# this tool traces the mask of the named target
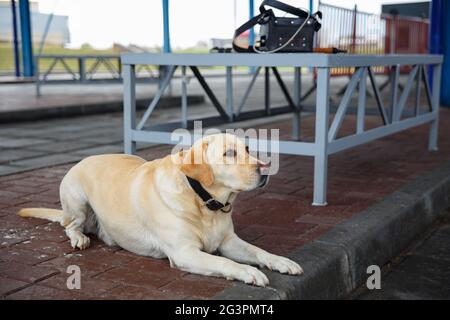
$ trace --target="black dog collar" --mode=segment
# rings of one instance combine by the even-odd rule
[[[216,211],[220,210],[223,212],[227,213],[231,211],[231,205],[228,201],[226,204],[222,204],[222,203],[214,199],[210,193],[202,187],[202,186],[199,181],[193,179],[188,176],[186,176],[187,179],[189,183],[192,188],[196,193],[204,202],[206,206],[209,210]]]

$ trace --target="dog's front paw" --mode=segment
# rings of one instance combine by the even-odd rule
[[[262,262],[265,266],[271,270],[280,272],[281,273],[285,273],[293,275],[299,275],[303,273],[303,270],[301,266],[295,262],[287,258],[281,256],[271,255],[269,256],[264,258]]]
[[[89,237],[78,231],[73,231],[67,233],[70,239],[70,242],[73,249],[78,248],[81,250],[83,250],[90,246],[90,241]]]
[[[266,275],[256,268],[251,266],[244,266],[241,272],[240,273],[239,279],[244,282],[248,284],[252,284],[257,286],[264,287],[269,284],[269,281]]]

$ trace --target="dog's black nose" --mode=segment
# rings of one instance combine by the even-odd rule
[[[267,184],[268,180],[268,177],[270,176],[266,175],[260,175],[260,180],[258,186],[259,187],[263,187]]]

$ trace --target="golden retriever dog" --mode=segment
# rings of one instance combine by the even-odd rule
[[[108,245],[117,245],[136,254],[156,258],[169,258],[171,266],[192,273],[238,280],[259,286],[266,286],[269,282],[267,276],[252,265],[266,267],[272,270],[293,275],[301,274],[303,270],[297,263],[286,258],[272,254],[240,239],[234,231],[232,219],[232,205],[238,193],[264,186],[269,178],[263,172],[270,166],[250,155],[244,142],[233,134],[212,134],[196,141],[189,150],[185,150],[148,162],[139,157],[123,154],[91,156],[81,161],[69,170],[60,184],[60,198],[62,210],[39,208],[27,208],[19,211],[18,216],[42,218],[58,222],[64,227],[73,248],[86,249],[91,241],[86,234],[95,234]]]

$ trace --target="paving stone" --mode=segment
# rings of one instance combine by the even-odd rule
[[[0,196],[0,204],[5,204],[11,206],[16,206],[27,202],[27,200],[22,197],[18,198],[14,198],[2,196]]]
[[[59,273],[59,271],[55,269],[46,268],[34,266],[27,265],[12,261],[8,262],[0,263],[0,273],[2,276],[18,280],[29,283],[33,283],[46,278],[50,277]]]
[[[83,273],[83,269],[79,268],[81,269],[81,279],[80,277],[81,292],[88,295],[92,297],[97,297],[107,293],[113,288],[117,287],[119,285],[116,283],[111,281],[107,281],[89,277]],[[67,280],[70,275],[72,275],[66,272],[58,272],[58,274],[49,277],[44,280],[39,281],[39,285],[54,288],[60,290],[69,290],[67,287]],[[49,269],[48,267],[43,269]]]
[[[92,147],[94,145],[91,143],[84,142],[78,141],[66,141],[62,142],[59,142],[47,144],[38,145],[30,147],[29,148],[29,149],[34,150],[38,150],[42,155],[42,152],[53,153],[65,152],[70,151],[88,148]]]
[[[27,158],[39,156],[45,154],[41,151],[35,151],[24,149],[0,149],[0,163],[5,163],[14,160]],[[40,145],[36,145],[37,148]]]
[[[58,224],[59,223],[54,223],[48,224],[48,221],[43,219],[38,219],[41,221],[47,222],[46,224],[38,225],[33,228],[28,230],[29,235],[31,240],[37,239],[43,241],[58,243],[67,242],[68,239],[64,231],[63,227]],[[24,218],[23,218],[25,220],[29,220]]]
[[[66,273],[68,267],[72,265],[76,265],[80,267],[82,275],[82,277],[89,278],[98,275],[111,268],[112,268],[110,264],[103,263],[99,260],[84,259],[78,252],[74,252],[72,253],[65,254],[56,258],[48,260],[38,264],[38,266],[48,268],[55,269],[62,273]]]
[[[124,267],[135,270],[137,272],[152,273],[163,274],[169,277],[181,277],[187,274],[187,273],[175,268],[171,268],[168,259],[156,259],[147,257],[143,257],[134,260],[128,263],[124,264]]]
[[[22,196],[22,194],[11,190],[1,189],[0,190],[0,195],[1,197],[10,198],[17,198],[21,196]]]
[[[42,189],[36,190],[36,188],[34,193],[39,193],[40,191],[44,191],[48,188],[44,186],[52,182],[46,179],[36,178],[36,177],[24,175],[23,177],[19,177],[14,179],[11,179],[6,181],[8,190],[13,190],[11,186],[17,186],[29,188],[29,187],[42,187]]]
[[[42,137],[58,141],[79,141],[85,138],[92,138],[98,136],[110,134],[117,129],[112,126],[112,127],[96,129],[95,125],[91,125],[87,124],[88,125],[81,126],[75,130],[68,130],[70,131],[65,130],[65,125],[60,126],[60,130],[56,130],[50,131],[41,135]]]
[[[174,292],[178,294],[189,296],[193,296],[194,295],[200,297],[210,297],[222,291],[226,286],[225,284],[221,284],[215,283],[207,278],[203,280],[193,280],[183,278],[177,279],[171,282],[160,289],[164,292]]]
[[[0,148],[13,148],[31,146],[46,143],[50,143],[51,141],[46,139],[42,139],[24,138],[13,138],[3,137],[0,141]]]
[[[340,223],[345,220],[345,218],[330,216],[323,216],[325,215],[320,216],[308,214],[304,215],[303,215],[296,219],[296,222],[299,222],[313,224],[323,224],[336,225]]]
[[[84,149],[72,152],[72,154],[86,156],[103,154],[107,154],[122,153],[124,148],[118,145],[107,145],[105,146],[96,147],[85,149]]]
[[[13,292],[25,287],[30,284],[25,282],[13,279],[0,276],[0,298],[1,298],[9,293]]]
[[[120,285],[112,289],[95,296],[93,299],[99,300],[103,299],[112,300],[120,299],[121,300],[154,300],[183,299],[184,296],[170,292],[165,292],[157,290],[147,288],[137,287],[124,285]]]
[[[12,165],[30,168],[36,168],[48,166],[49,164],[54,165],[72,162],[79,161],[81,157],[67,154],[56,154],[54,155],[50,155],[23,160],[20,160],[11,162]]]
[[[72,254],[77,251],[70,246],[70,241],[66,240],[62,242],[51,242],[46,239],[40,239],[36,237],[31,238],[28,231],[28,238],[17,243],[13,248],[19,248],[29,250],[36,251],[56,256],[62,256],[66,254]],[[24,233],[19,232],[19,235]],[[27,233],[24,234],[27,236]]]
[[[0,258],[4,261],[10,261],[17,262],[29,265],[33,265],[56,257],[51,255],[42,253],[40,252],[36,252],[28,250],[15,248],[2,248],[0,251]]]
[[[84,300],[82,293],[75,289],[73,290],[60,290],[45,286],[37,285],[32,285],[12,294],[6,296],[6,300],[59,300],[63,299],[72,300]]]
[[[123,136],[122,134],[118,135],[114,134],[109,134],[111,135],[95,136],[95,135],[88,137],[84,137],[79,140],[87,142],[89,143],[102,144],[108,145],[111,144],[115,144],[122,143],[123,141]]]
[[[162,273],[156,273],[139,272],[133,268],[118,267],[107,271],[99,275],[98,278],[104,280],[116,282],[116,283],[127,284],[140,287],[156,289],[161,287],[173,280],[174,277],[170,275],[166,275]]]
[[[8,165],[0,165],[0,176],[18,172],[22,171],[24,169],[23,167]]]
[[[22,231],[18,231],[14,229],[10,229],[8,230],[0,230],[0,248],[4,248],[12,246],[12,245],[20,243],[24,241],[29,240],[29,235]]]

